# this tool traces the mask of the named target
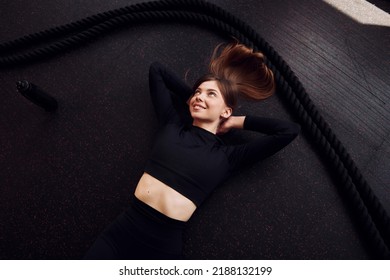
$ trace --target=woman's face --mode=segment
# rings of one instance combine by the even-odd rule
[[[219,121],[223,118],[229,118],[233,110],[227,106],[221,93],[216,81],[206,81],[201,84],[195,91],[194,95],[192,96],[189,103],[191,116],[194,120],[208,122],[214,122]]]

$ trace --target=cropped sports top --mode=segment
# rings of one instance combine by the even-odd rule
[[[246,116],[244,123],[244,129],[263,133],[257,139],[248,143],[236,145],[227,145],[216,135],[206,130],[192,125],[192,121],[186,102],[192,94],[192,89],[160,63],[155,62],[150,66],[149,75],[149,82],[151,98],[160,124],[160,128],[150,158],[147,163],[144,171],[177,191],[192,201],[197,207],[207,198],[209,194],[233,172],[246,165],[254,163],[275,153],[291,142],[299,134],[300,126],[294,123],[273,119],[250,116]],[[179,110],[183,107],[187,110]]]

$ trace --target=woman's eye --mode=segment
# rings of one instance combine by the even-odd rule
[[[214,97],[218,95],[216,93],[211,91],[212,92],[207,92],[207,96]],[[199,95],[202,93],[200,90],[198,90],[194,92],[194,96]]]

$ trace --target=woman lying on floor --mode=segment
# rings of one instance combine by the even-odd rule
[[[221,50],[221,45],[216,48],[209,68],[209,73],[199,79],[191,89],[173,73],[157,62],[150,66],[149,77],[150,93],[160,125],[160,129],[150,158],[138,183],[129,208],[123,213],[101,234],[87,253],[84,259],[182,259],[182,234],[187,222],[195,211],[217,186],[221,184],[233,173],[238,170],[274,154],[290,143],[298,135],[300,128],[296,123],[255,116],[232,116],[239,95],[256,100],[264,99],[272,95],[275,89],[273,74],[265,64],[263,55],[237,43],[230,43]],[[217,135],[225,133],[232,129],[241,129],[255,131],[261,133],[257,139],[248,143],[236,145],[226,145]],[[178,98],[188,114],[182,114],[174,104],[174,98]]]

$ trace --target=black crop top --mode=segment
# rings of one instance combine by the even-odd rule
[[[259,132],[267,135],[262,135],[252,142],[238,145],[225,145],[218,136],[208,131],[193,125],[186,102],[192,94],[192,89],[188,86],[173,73],[155,61],[150,67],[149,74],[149,82],[151,98],[159,121],[161,126],[154,145],[150,159],[147,163],[144,171],[177,191],[192,201],[197,207],[204,201],[206,197],[232,173],[239,168],[265,158],[275,153],[287,145],[296,137],[300,129],[298,124],[274,119],[246,116],[244,123],[244,129]],[[176,102],[182,103],[181,107],[186,109],[182,111],[175,106]]]

